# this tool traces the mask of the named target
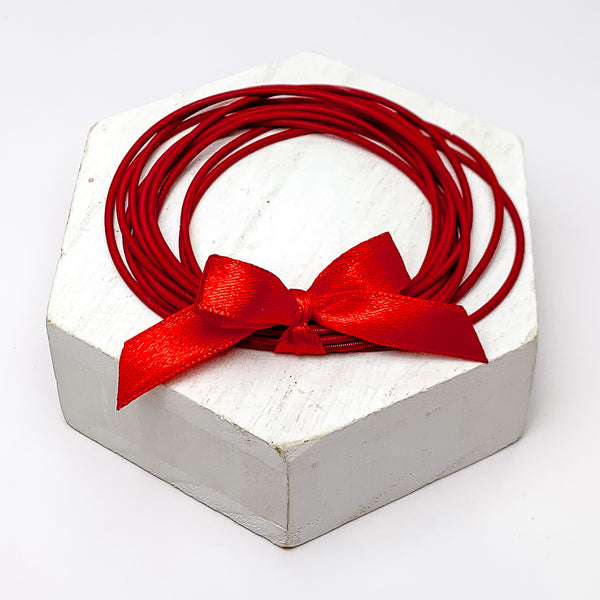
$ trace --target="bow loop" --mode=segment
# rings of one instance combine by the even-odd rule
[[[292,292],[271,272],[246,262],[217,255],[211,255],[207,260],[196,302],[196,306],[201,310],[227,317],[231,327],[237,327],[243,324],[245,328],[261,329],[279,325],[290,325],[294,323],[297,307],[297,302]],[[224,322],[223,327],[229,326]]]
[[[365,241],[345,252],[328,265],[317,277],[309,289],[312,294],[341,293],[367,289],[371,291],[395,293],[399,293],[409,285],[411,280],[400,254],[390,234],[386,232]]]

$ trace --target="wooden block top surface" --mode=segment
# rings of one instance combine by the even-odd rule
[[[208,85],[101,120],[90,131],[75,191],[48,311],[48,320],[61,329],[117,359],[124,341],[159,320],[131,293],[114,268],[105,244],[103,218],[107,190],[118,163],[138,136],[165,114],[194,100],[224,90],[265,83],[334,83],[365,89],[387,97],[466,139],[487,159],[521,215],[526,233],[526,254],[522,272],[512,292],[499,308],[475,326],[491,362],[535,339],[537,332],[536,304],[522,148],[516,136],[386,82],[357,73],[343,65],[317,55],[302,54],[274,64],[258,67]],[[322,268],[344,251],[375,234],[390,231],[412,276],[416,272],[425,253],[429,232],[429,205],[414,185],[388,163],[359,148],[337,139],[312,135],[273,145],[242,160],[218,179],[203,198],[192,220],[192,238],[200,265],[213,252],[252,262],[277,274],[290,287],[307,288]],[[240,349],[236,349],[192,369],[167,384],[176,391],[267,442],[283,447],[320,437],[395,402],[409,399],[419,392],[472,369],[489,368],[472,362],[389,351],[385,352],[300,357]],[[512,230],[507,225],[491,268],[462,302],[469,311],[479,306],[500,286],[510,266],[514,249]],[[492,193],[475,177],[469,177],[474,195],[475,212],[472,265],[481,254],[492,224]],[[160,219],[168,243],[176,249],[180,200],[195,171],[189,168],[172,192]],[[140,410],[144,397],[125,410]]]

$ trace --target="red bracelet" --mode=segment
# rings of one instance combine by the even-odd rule
[[[492,259],[501,235],[505,208],[514,227],[516,243],[514,260],[506,280],[487,302],[469,316],[474,323],[485,317],[506,297],[518,276],[524,256],[524,235],[521,221],[513,203],[499,184],[489,164],[475,149],[462,139],[433,124],[425,122],[412,112],[384,98],[361,90],[328,85],[266,85],[225,92],[189,104],[164,117],[139,138],[119,165],[108,194],[105,216],[105,224],[108,247],[116,268],[131,290],[158,315],[165,317],[193,303],[201,282],[202,272],[192,250],[189,227],[193,211],[208,188],[227,168],[254,151],[279,141],[313,133],[332,135],[367,149],[395,166],[413,181],[430,203],[432,223],[430,240],[423,264],[402,295],[455,303],[465,295],[482,275]],[[158,218],[166,198],[174,183],[196,156],[214,142],[236,135],[212,155],[197,172],[185,196],[180,221],[179,258],[170,250],[158,226]],[[466,275],[473,218],[472,196],[465,174],[465,168],[470,169],[491,187],[495,205],[495,220],[484,254],[470,273]],[[311,323],[309,327],[318,335],[327,353],[374,349],[377,345]],[[273,350],[281,336],[282,327],[259,330],[237,344],[260,350]],[[141,176],[150,159],[161,146],[182,135],[160,154],[146,177]],[[114,227],[115,210],[122,237],[123,257],[117,244]]]
[[[301,354],[318,354],[393,348],[488,362],[472,325],[490,313],[509,293],[520,272],[524,254],[524,233],[518,213],[484,158],[467,142],[386,99],[360,90],[326,85],[281,85],[252,87],[223,93],[191,103],[163,118],[140,137],[119,165],[108,193],[105,216],[107,243],[115,266],[131,290],[164,320],[126,342],[119,362],[118,409],[155,386],[234,345],[261,350]],[[275,275],[249,264],[216,255],[209,256],[204,275],[193,253],[188,229],[194,209],[210,185],[230,166],[256,150],[276,142],[312,133],[332,135],[355,144],[390,162],[411,179],[431,204],[432,228],[426,255],[418,272],[411,280],[389,233],[370,239],[343,254],[320,274],[308,291],[287,289]],[[507,279],[488,301],[468,316],[458,302],[485,272],[499,244],[506,209],[515,231],[515,256]],[[174,183],[194,158],[211,144],[232,137],[206,160],[194,177],[182,202],[178,259],[169,248],[158,226],[159,214]],[[474,204],[464,169],[472,171],[490,186],[494,200],[494,224],[485,250],[474,269],[467,275]],[[122,235],[123,256],[116,242],[114,212]]]

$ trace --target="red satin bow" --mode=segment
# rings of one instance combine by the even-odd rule
[[[286,288],[274,274],[248,263],[217,255],[208,257],[196,303],[177,312],[126,342],[120,358],[117,409],[122,408],[139,396],[183,371],[223,351],[258,330],[278,325],[288,325],[275,348],[276,352],[303,354],[326,354],[319,338],[308,326],[310,319],[330,329],[383,346],[409,351],[449,356],[482,362],[487,359],[469,317],[462,306],[399,295],[411,281],[401,257],[389,233],[385,233],[359,244],[343,254],[322,271],[307,291]]]

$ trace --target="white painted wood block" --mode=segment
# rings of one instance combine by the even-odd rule
[[[294,547],[486,456],[517,440],[522,430],[536,353],[536,304],[522,152],[518,137],[425,98],[316,55],[304,54],[256,69],[99,121],[89,133],[48,309],[47,327],[62,409],[69,425],[279,546]],[[117,362],[124,341],[159,320],[126,288],[112,264],[104,239],[103,214],[107,190],[120,159],[138,136],[159,118],[190,101],[230,88],[275,83],[336,83],[361,88],[386,96],[466,139],[486,157],[519,210],[525,226],[527,249],[521,277],[504,303],[475,327],[491,362],[487,365],[447,358],[389,352],[300,357],[238,349],[199,365],[116,413]],[[200,265],[213,252],[252,262],[277,274],[289,287],[306,288],[325,265],[351,246],[386,230],[391,232],[412,275],[424,256],[429,233],[429,206],[415,186],[386,162],[356,147],[324,136],[305,136],[260,150],[226,172],[207,193],[193,217],[192,232]],[[468,311],[482,304],[498,287],[508,271],[513,253],[513,234],[507,227],[492,267],[463,301]],[[492,222],[492,200],[487,188],[472,176],[476,207],[473,262],[480,256]],[[160,221],[166,237],[175,249],[182,192],[194,173],[191,168],[173,191]]]

